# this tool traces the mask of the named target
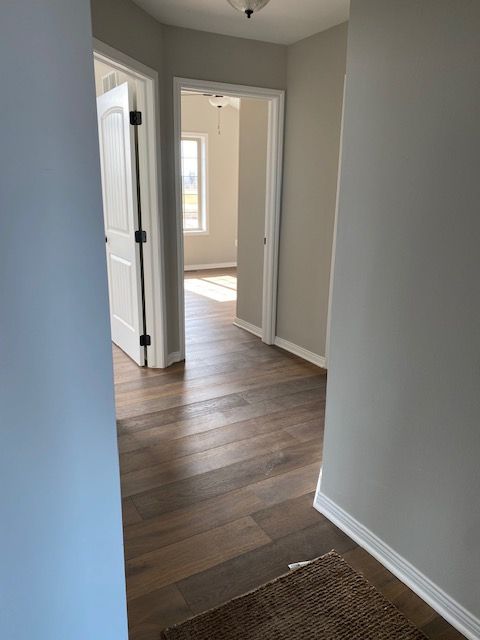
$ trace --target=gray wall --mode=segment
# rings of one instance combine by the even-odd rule
[[[239,109],[231,105],[224,106],[220,111],[211,105],[208,96],[187,94],[182,96],[182,131],[189,133],[201,133],[207,135],[206,154],[206,173],[207,195],[206,201],[208,234],[184,233],[184,262],[185,266],[237,263],[238,173]],[[220,135],[218,131],[218,118],[220,114]]]
[[[159,72],[160,82],[162,78],[162,25],[155,20],[130,0],[91,0],[91,9],[93,34],[96,38],[141,62]]]
[[[279,270],[277,335],[320,356],[325,356],[325,345],[329,292],[330,267],[336,197],[341,117],[346,58],[347,23],[296,43],[288,48],[287,83],[288,90],[286,115],[284,178]]]
[[[3,86],[8,88],[0,100],[4,113],[12,113],[11,96],[15,96],[14,117],[3,119],[0,164],[0,429],[0,545],[2,552],[0,588],[0,637],[10,640],[55,640],[118,640],[127,638],[119,478],[114,412],[108,303],[89,8],[87,0],[24,0],[3,3],[0,27],[0,54]]]
[[[333,301],[332,333],[322,491],[475,615],[480,617],[480,555],[477,551],[480,526],[480,485],[479,314],[480,236],[478,158],[480,144],[478,71],[480,56],[480,4],[469,0],[353,0],[349,31],[346,103],[341,190]]]
[[[242,98],[240,110],[239,163],[238,212],[238,284],[237,317],[261,329],[262,321],[263,275],[265,219],[266,176],[268,121],[268,102],[264,100],[248,99]]]

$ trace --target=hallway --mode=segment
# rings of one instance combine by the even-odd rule
[[[312,507],[321,458],[326,378],[324,371],[275,347],[266,346],[258,338],[234,326],[236,281],[235,270],[186,273],[186,302],[187,361],[164,370],[141,370],[116,347],[114,351],[118,436],[121,466],[130,640],[157,640],[161,629],[217,605],[285,572],[290,562],[314,558],[334,548],[400,607],[411,619],[433,637],[445,640],[459,638],[432,610]]]

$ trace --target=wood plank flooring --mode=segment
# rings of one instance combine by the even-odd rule
[[[161,629],[221,603],[285,572],[289,562],[309,559],[335,548],[434,640],[456,640],[462,637],[397,579],[312,507],[313,495],[321,462],[326,382],[326,372],[275,347],[267,347],[259,339],[234,326],[236,287],[235,270],[189,272],[186,277],[186,315],[187,361],[164,370],[140,370],[121,350],[114,348],[117,418],[121,471],[130,640],[157,640]]]

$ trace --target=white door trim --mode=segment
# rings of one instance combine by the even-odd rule
[[[159,84],[157,72],[97,39],[93,39],[94,58],[135,77],[137,92],[137,109],[143,112],[143,124],[138,128],[139,142],[140,187],[142,214],[142,225],[147,234],[147,241],[143,247],[144,263],[145,295],[147,329],[151,339],[151,345],[148,349],[148,367],[161,368],[167,367],[166,304],[164,276],[165,272],[164,251],[162,240],[164,236],[163,229],[160,141],[159,108]]]
[[[173,90],[174,122],[174,142],[177,255],[178,303],[180,344],[179,359],[185,359],[184,276],[184,256],[181,188],[181,160],[180,156],[181,134],[181,91],[188,90],[226,94],[236,97],[267,99],[269,102],[267,152],[267,169],[265,215],[265,232],[266,244],[264,254],[262,324],[262,340],[267,344],[274,344],[276,330],[278,266],[279,239],[282,181],[283,150],[284,130],[284,111],[285,91],[257,87],[175,77]]]

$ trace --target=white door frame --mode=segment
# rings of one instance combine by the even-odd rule
[[[266,186],[265,221],[265,235],[266,241],[264,255],[262,321],[262,341],[270,345],[274,343],[276,328],[277,305],[278,261],[282,178],[284,127],[284,113],[285,91],[202,80],[198,80],[174,77],[174,143],[176,214],[178,291],[180,351],[178,360],[185,359],[184,273],[184,260],[181,169],[181,90],[188,90],[229,95],[235,97],[266,99],[268,103],[268,124]]]
[[[141,207],[142,211],[142,226],[147,234],[147,241],[143,247],[145,300],[147,329],[151,339],[151,344],[148,348],[148,366],[154,368],[162,368],[167,367],[166,309],[165,284],[164,280],[165,268],[163,243],[163,228],[160,141],[159,108],[159,84],[157,72],[117,50],[94,38],[93,43],[94,59],[106,63],[116,69],[129,74],[135,78],[137,94],[137,110],[142,111],[142,125],[138,127]]]

